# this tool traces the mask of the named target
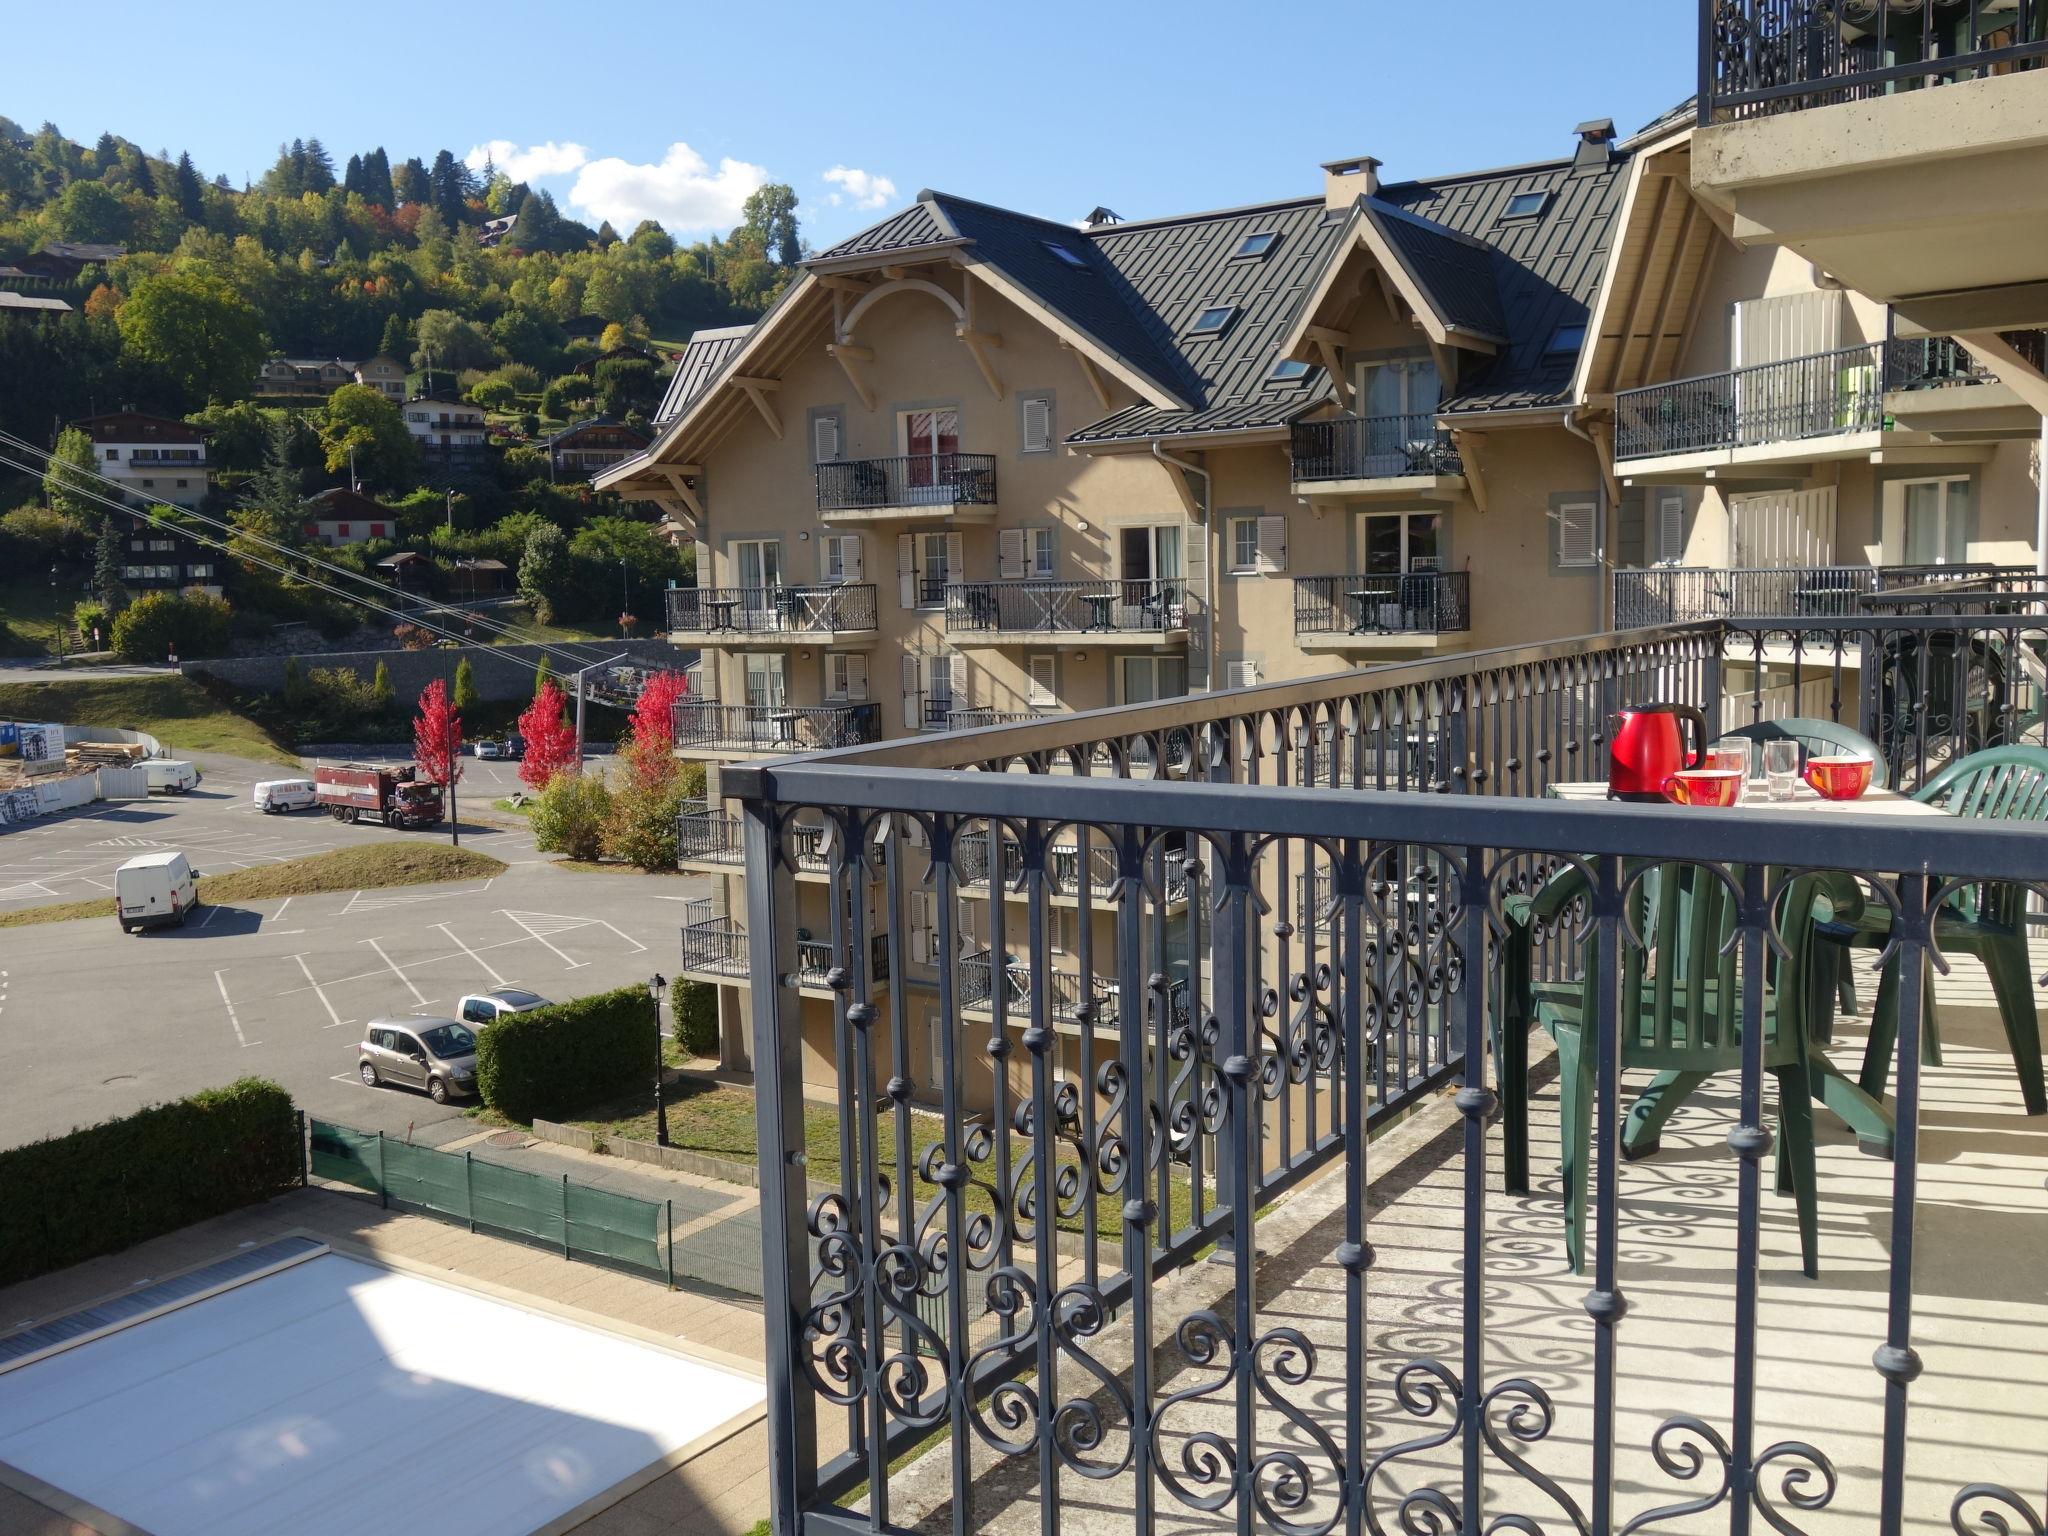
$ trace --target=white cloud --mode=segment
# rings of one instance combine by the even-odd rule
[[[552,140],[521,149],[513,140],[496,139],[471,148],[464,160],[470,170],[481,170],[488,160],[515,182],[529,181],[541,177],[565,175],[585,165],[589,158],[585,146],[571,142],[559,143]]]
[[[729,229],[740,221],[743,202],[769,180],[766,168],[727,157],[714,169],[685,142],[672,143],[658,164],[635,164],[613,156],[584,163],[569,194],[569,202],[593,219],[608,220],[620,231],[627,231],[644,219],[655,219],[672,231]]]
[[[828,195],[828,201],[833,207],[849,203],[854,207],[864,209],[879,209],[897,200],[897,189],[892,179],[856,168],[836,165],[823,173],[822,180],[841,189]]]

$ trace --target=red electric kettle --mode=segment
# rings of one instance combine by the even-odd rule
[[[1701,710],[1682,704],[1650,704],[1617,711],[1610,719],[1609,798],[1662,802],[1665,782],[1680,769],[1703,767],[1707,748],[1707,725]],[[1695,747],[1688,763],[1680,725],[1682,719],[1693,727]]]

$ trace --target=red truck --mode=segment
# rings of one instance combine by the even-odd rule
[[[320,765],[315,772],[316,804],[326,807],[336,820],[354,822],[367,817],[404,830],[438,825],[444,818],[443,790],[434,783],[416,781],[416,768],[409,764],[397,767],[361,764]]]

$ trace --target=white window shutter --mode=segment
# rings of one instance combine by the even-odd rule
[[[1284,515],[1261,515],[1258,520],[1259,555],[1261,569],[1276,571],[1287,570],[1287,522]]]
[[[846,658],[843,654],[827,652],[824,659],[825,675],[825,694],[828,700],[837,700],[846,698],[844,667]]]
[[[950,669],[951,703],[953,708],[964,708],[969,706],[967,656],[961,653],[956,653],[944,658]]]
[[[1020,578],[1025,575],[1025,530],[1013,528],[998,530],[998,553],[999,577],[1006,580]]]
[[[1682,563],[1685,552],[1685,535],[1684,530],[1685,508],[1684,497],[1675,493],[1664,493],[1659,497],[1657,525],[1658,529],[1658,559],[1665,562]]]
[[[1586,501],[1561,503],[1558,510],[1558,562],[1561,567],[1585,567],[1597,563],[1596,531],[1597,503]]]
[[[947,581],[949,584],[961,582],[965,576],[963,551],[964,547],[962,535],[956,532],[948,532],[946,536]]]
[[[1028,657],[1029,688],[1028,702],[1035,707],[1056,706],[1056,657],[1051,654],[1036,654]]]
[[[841,539],[843,579],[848,582],[861,582],[864,578],[862,541],[859,535],[842,535]]]
[[[1240,660],[1225,663],[1226,686],[1234,688],[1255,686],[1260,680],[1258,663],[1254,660]]]
[[[911,941],[911,958],[918,964],[933,964],[933,931],[935,927],[934,897],[931,893],[919,890],[909,894]]]
[[[836,415],[822,414],[813,418],[814,436],[814,459],[818,462],[830,462],[838,459],[840,450],[840,422]]]
[[[854,701],[866,701],[869,697],[868,665],[867,656],[857,653],[847,653],[844,658],[846,693],[848,699]]]
[[[906,653],[901,657],[904,724],[907,732],[923,728],[923,689],[921,683],[921,665],[924,659],[915,653]]]
[[[1029,453],[1049,451],[1051,444],[1051,401],[1043,397],[1025,397],[1022,403],[1023,437],[1022,451]]]
[[[899,594],[901,606],[907,609],[916,607],[918,600],[915,543],[912,535],[905,533],[898,536],[898,560]]]

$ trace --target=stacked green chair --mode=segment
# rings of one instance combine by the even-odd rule
[[[1630,918],[1645,946],[1625,945],[1620,967],[1622,1067],[1657,1071],[1657,1082],[1631,1110],[1623,1141],[1630,1155],[1646,1155],[1674,1106],[1710,1075],[1740,1071],[1742,1044],[1739,959],[1728,941],[1735,929],[1736,895],[1713,872],[1697,865],[1667,864],[1644,870],[1631,889]],[[1596,932],[1585,942],[1580,980],[1560,983],[1532,981],[1533,932],[1539,924],[1556,933],[1590,892],[1584,874],[1574,866],[1551,879],[1533,895],[1509,900],[1510,935],[1504,965],[1501,1068],[1510,1188],[1526,1188],[1526,1111],[1526,1043],[1529,1023],[1541,1024],[1556,1041],[1559,1057],[1567,1254],[1576,1272],[1585,1269],[1587,1195],[1597,1067],[1596,995],[1601,943]],[[1789,958],[1766,957],[1763,1062],[1779,1084],[1778,1189],[1796,1199],[1804,1273],[1817,1276],[1817,1198],[1807,1022],[1815,954],[1814,924],[1823,902],[1821,876],[1793,879],[1777,910]]]

